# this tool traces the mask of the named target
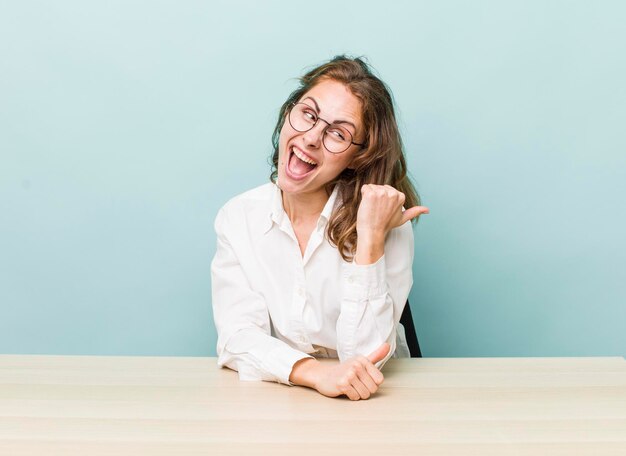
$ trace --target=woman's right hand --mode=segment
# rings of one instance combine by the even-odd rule
[[[319,364],[314,388],[322,394],[329,397],[336,397],[341,395],[345,395],[352,400],[368,399],[371,395],[377,391],[378,387],[382,384],[384,377],[380,370],[375,367],[375,363],[385,358],[390,349],[389,343],[384,343],[380,347],[367,357],[362,356],[349,359],[341,363],[332,365],[324,364]]]

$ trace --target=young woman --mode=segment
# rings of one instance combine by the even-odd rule
[[[413,236],[411,221],[429,210],[419,204],[418,196],[406,173],[405,159],[390,94],[385,84],[373,74],[364,60],[339,56],[303,75],[300,87],[291,94],[281,108],[274,133],[271,182],[234,197],[221,208],[216,218],[217,248],[212,264],[212,302],[218,337],[218,364],[238,371],[241,380],[265,380],[310,387],[329,397],[345,395],[354,400],[369,398],[384,380],[380,369],[390,357],[409,357],[404,331],[399,321],[412,284]],[[338,362],[319,362],[317,358],[338,358]]]

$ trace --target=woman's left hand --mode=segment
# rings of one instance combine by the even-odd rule
[[[415,206],[403,211],[402,207],[405,201],[405,194],[388,185],[382,185],[366,184],[361,187],[362,199],[357,212],[357,234],[359,238],[363,236],[370,238],[384,238],[391,229],[395,228],[420,215],[425,213],[429,213],[429,209],[424,206]]]
[[[414,206],[403,211],[403,205],[405,201],[405,194],[388,185],[367,184],[362,186],[361,191],[362,198],[358,209],[356,226],[357,232],[357,246],[355,260],[357,264],[371,264],[375,262],[383,255],[385,238],[389,231],[420,215],[429,213],[429,209],[424,206]]]

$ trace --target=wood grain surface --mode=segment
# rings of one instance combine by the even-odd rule
[[[329,399],[309,389],[264,382],[240,382],[236,372],[217,368],[215,358],[38,356],[30,355],[1,355],[0,360],[0,455],[209,455],[251,454],[294,455],[334,454],[349,455],[626,455],[626,361],[622,358],[453,358],[391,359],[384,368],[385,380],[378,393],[369,400],[354,402],[344,398]]]

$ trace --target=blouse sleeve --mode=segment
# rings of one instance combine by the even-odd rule
[[[391,347],[388,355],[376,365],[380,369],[393,354],[396,348],[396,330],[413,282],[412,273],[413,251],[414,242],[411,222],[407,222],[389,233],[385,242],[384,255],[375,263],[368,265],[344,262],[342,266],[340,315],[337,321],[337,350],[340,361],[359,355],[367,356],[385,342],[389,343]]]
[[[225,366],[237,371],[241,380],[259,380],[274,381],[290,385],[289,378],[293,365],[299,360],[311,356],[294,349],[284,342],[271,336],[270,319],[267,306],[262,296],[252,289],[233,247],[232,231],[229,227],[228,215],[223,207],[216,216],[215,227],[217,238],[216,253],[211,265],[213,314],[218,336],[217,346],[218,366]]]

